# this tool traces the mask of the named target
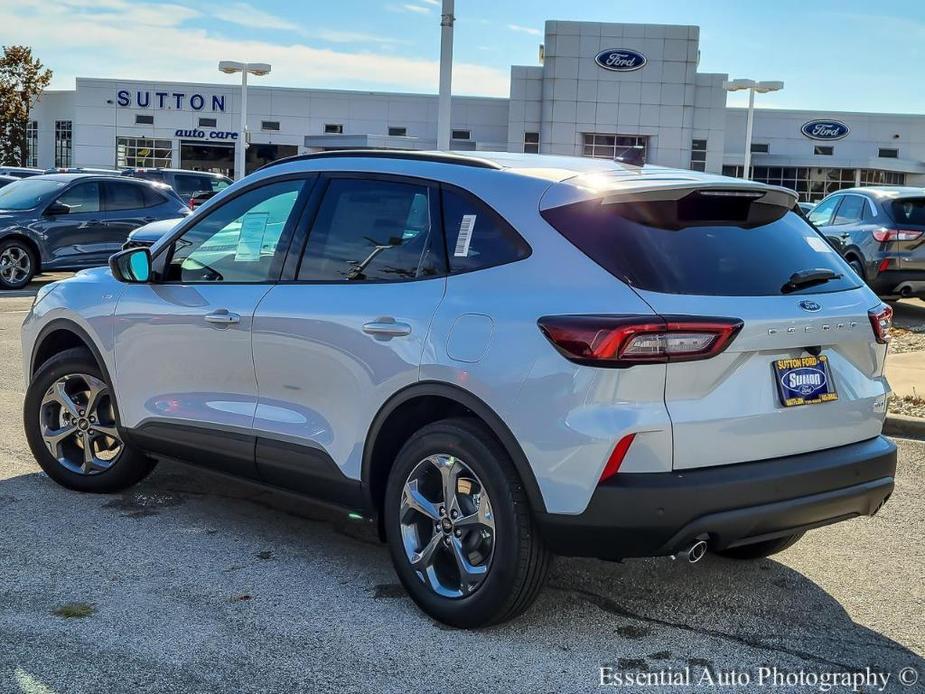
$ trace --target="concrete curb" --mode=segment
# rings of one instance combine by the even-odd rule
[[[884,423],[883,432],[885,435],[906,438],[910,438],[925,439],[925,418],[914,417],[905,415],[895,414],[888,414]]]

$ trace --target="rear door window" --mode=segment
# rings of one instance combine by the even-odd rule
[[[115,211],[141,209],[145,207],[145,203],[143,185],[126,182],[106,182],[104,185],[104,209],[107,211]]]
[[[334,178],[330,181],[310,232],[298,275],[300,281],[384,281],[407,280],[436,276],[444,273],[443,247],[433,217],[435,187],[416,183],[371,179]]]
[[[186,174],[175,174],[174,181],[174,189],[182,196],[190,196],[196,193],[213,190],[212,179],[210,176]]]
[[[796,293],[828,292],[858,287],[857,279],[826,240],[799,215],[791,211],[752,223],[700,220],[688,224],[676,217],[668,221],[653,203],[602,204],[599,199],[546,210],[542,213],[545,219],[586,255],[618,278],[639,289],[673,294],[746,296],[753,295],[780,295],[793,273],[810,269],[830,269],[841,276],[822,284],[801,287]],[[735,203],[721,203],[727,207]]]
[[[842,225],[855,224],[859,223],[863,215],[865,198],[855,195],[844,195],[841,205],[838,208],[832,225]]]
[[[530,255],[530,247],[511,226],[492,210],[471,196],[451,189],[443,189],[443,216],[450,270],[454,274],[501,265],[525,258]]]

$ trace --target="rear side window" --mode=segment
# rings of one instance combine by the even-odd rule
[[[143,197],[144,207],[154,207],[167,202],[167,198],[163,195],[155,190],[151,187],[146,185],[147,186],[140,186]]]
[[[175,177],[174,188],[181,196],[190,196],[196,193],[213,190],[213,179],[209,176],[182,174],[177,174]]]
[[[925,226],[925,198],[906,198],[893,201],[890,206],[891,215],[898,225],[920,226]]]
[[[144,186],[130,183],[119,183],[109,182],[105,184],[105,201],[104,210],[111,211],[141,209],[145,207],[144,192]]]
[[[499,215],[471,197],[446,188],[443,192],[443,210],[445,234],[451,273],[458,273],[481,269],[513,262],[528,257],[530,253],[530,247]]]
[[[779,295],[793,273],[809,269],[830,269],[842,276],[826,283],[802,287],[796,293],[804,294],[835,291],[857,287],[854,275],[824,238],[793,211],[756,220],[749,214],[752,223],[716,221],[716,210],[684,226],[698,215],[675,217],[667,224],[654,203],[603,204],[599,199],[543,211],[544,218],[577,247],[606,270],[635,288],[671,294],[749,296],[760,295]],[[737,203],[731,202],[720,203],[726,207]]]
[[[336,178],[330,181],[310,233],[298,276],[302,281],[384,281],[407,280],[444,274],[443,252],[432,216],[434,189],[427,186],[395,181]]]

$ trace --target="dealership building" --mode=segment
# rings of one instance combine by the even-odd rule
[[[547,21],[538,66],[511,66],[510,98],[453,97],[451,149],[531,152],[613,158],[743,176],[747,109],[726,107],[725,74],[699,72],[699,27],[691,26]],[[178,167],[232,173],[240,118],[240,87],[229,85],[77,78],[75,91],[47,91],[34,109],[29,123],[30,164],[41,167]],[[817,200],[836,189],[867,184],[925,185],[925,115],[885,114],[756,108],[752,144],[752,178],[798,190],[802,200]],[[247,171],[274,159],[292,154],[349,148],[435,149],[436,145],[437,96],[422,94],[249,86]]]

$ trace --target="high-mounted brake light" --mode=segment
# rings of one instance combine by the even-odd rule
[[[879,344],[886,344],[891,340],[889,332],[892,325],[893,309],[885,304],[880,307],[869,311],[869,317],[876,340]]]
[[[572,315],[543,317],[538,322],[541,331],[564,357],[577,363],[596,366],[628,367],[634,364],[676,362],[711,358],[725,350],[743,326],[740,319],[678,316],[610,316]]]
[[[884,227],[880,227],[872,231],[873,237],[879,242],[908,241],[916,240],[922,236],[923,232],[918,230],[891,229]]]

